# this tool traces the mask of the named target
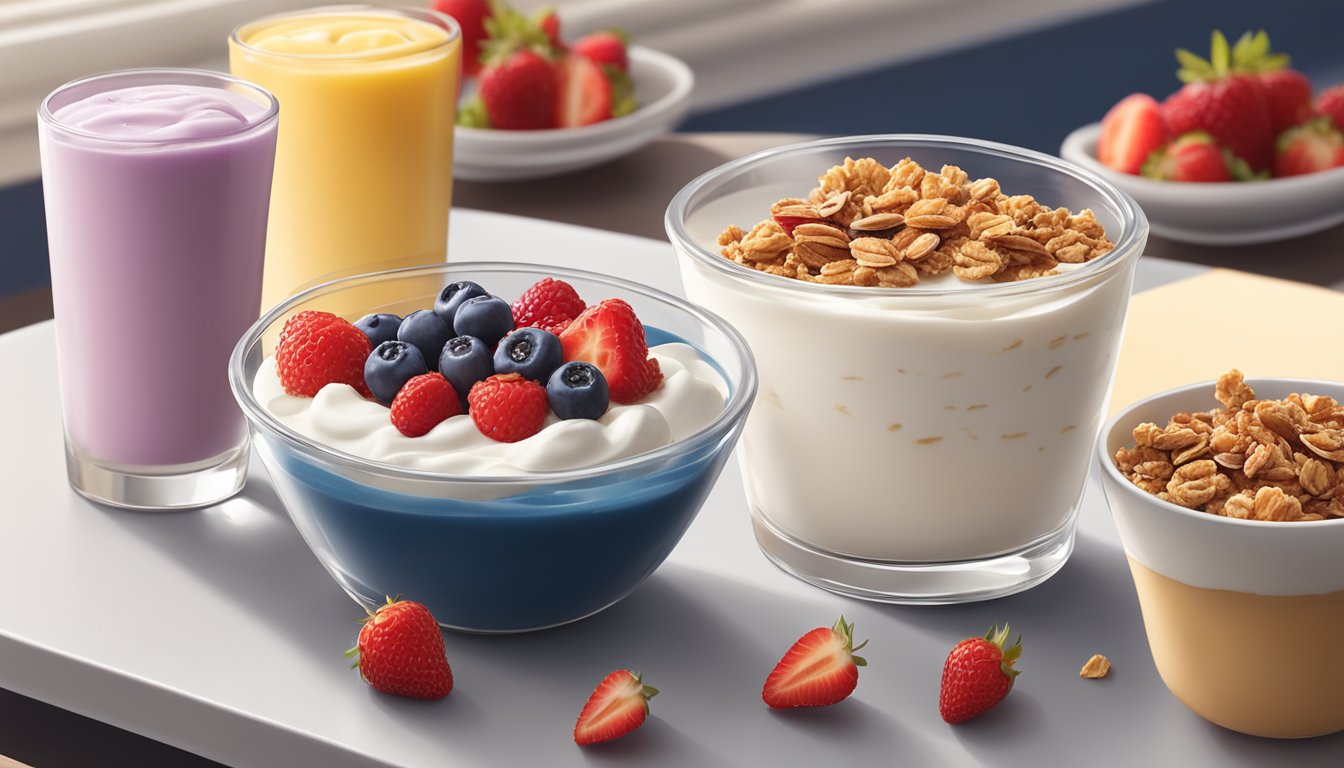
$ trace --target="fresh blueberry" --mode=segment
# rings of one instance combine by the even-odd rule
[[[365,383],[376,398],[385,404],[390,404],[405,383],[411,378],[428,372],[428,368],[421,352],[415,345],[402,341],[389,340],[381,343],[373,350],[365,361],[364,370]]]
[[[445,343],[453,336],[450,326],[441,319],[435,312],[428,310],[418,310],[406,316],[398,328],[397,339],[416,346],[426,362],[437,360]]]
[[[469,281],[459,281],[451,284],[442,289],[434,304],[434,312],[440,316],[450,327],[454,327],[455,315],[461,304],[469,299],[489,295],[487,291],[477,283]],[[453,335],[461,335],[460,331]]]
[[[474,384],[487,378],[495,373],[489,347],[477,338],[469,336],[458,336],[446,342],[439,360],[439,371],[449,381],[464,403],[471,388]]]
[[[538,328],[528,327],[513,331],[499,343],[494,354],[495,372],[501,374],[515,372],[538,382],[546,382],[550,376],[563,362],[563,352],[559,338],[554,334]]]
[[[547,382],[546,389],[551,410],[561,419],[597,419],[607,411],[609,403],[609,388],[605,377],[597,367],[591,363],[582,361],[571,361],[556,369]]]
[[[369,338],[372,347],[378,347],[382,342],[395,340],[397,336],[397,331],[402,319],[399,315],[392,314],[370,314],[361,318],[353,324]]]
[[[515,327],[510,306],[506,301],[497,297],[489,296],[479,296],[467,300],[458,307],[454,317],[453,326],[456,335],[474,336],[482,341],[488,346],[492,347]]]

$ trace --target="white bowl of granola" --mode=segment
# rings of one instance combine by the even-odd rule
[[[686,64],[672,55],[634,44],[628,50],[631,77],[639,107],[629,114],[582,127],[523,131],[500,130],[459,126],[455,128],[454,177],[462,180],[496,182],[554,176],[607,162],[627,154],[672,131],[681,121],[689,107],[695,76]],[[463,99],[472,98],[471,88],[464,88]]]
[[[1070,133],[1061,146],[1060,156],[1108,179],[1136,199],[1147,214],[1153,234],[1169,239],[1204,245],[1244,245],[1282,240],[1314,233],[1344,222],[1344,168],[1299,176],[1247,182],[1196,183],[1161,181],[1119,172],[1100,163],[1095,153],[1101,125],[1093,122]]]
[[[1261,736],[1297,738],[1344,730],[1344,656],[1312,650],[1344,634],[1344,483],[1344,385],[1334,382],[1285,379],[1245,380],[1234,370],[1215,382],[1200,383],[1153,395],[1122,410],[1103,427],[1096,446],[1106,494],[1133,575],[1154,662],[1167,687],[1197,714],[1226,728]]]

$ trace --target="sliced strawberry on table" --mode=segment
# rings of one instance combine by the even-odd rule
[[[1321,116],[1313,119],[1301,125],[1290,128],[1281,135],[1277,142],[1274,175],[1280,177],[1308,174],[1344,166],[1344,136],[1327,117]]]
[[[663,377],[658,361],[648,357],[648,348],[643,327],[630,304],[620,299],[609,299],[585,309],[560,335],[565,362],[580,360],[595,364],[608,381],[611,401],[627,404],[636,402],[661,386]]]
[[[575,742],[580,745],[587,745],[611,740],[627,734],[643,724],[649,712],[648,700],[658,694],[658,690],[643,683],[639,675],[623,669],[608,674],[588,698],[577,720],[573,733]]]
[[[302,311],[288,319],[282,329],[277,345],[275,359],[276,371],[285,392],[291,396],[313,397],[326,385],[332,383],[349,384],[366,397],[372,397],[364,381],[364,363],[371,351],[371,345],[367,336],[351,323],[331,313],[315,311]]]
[[[556,115],[560,127],[578,127],[603,121],[613,117],[614,92],[612,84],[600,66],[584,56],[570,54],[561,58],[556,67],[557,77]]]
[[[480,63],[481,45],[489,36],[486,29],[486,21],[492,17],[491,4],[486,0],[434,0],[431,6],[433,9],[451,17],[457,22],[461,30],[463,75],[473,76],[479,73],[481,67]]]
[[[1154,151],[1167,143],[1169,138],[1159,103],[1147,94],[1135,93],[1124,98],[1109,110],[1103,118],[1101,131],[1097,144],[1097,156],[1099,161],[1110,168],[1124,173],[1135,174],[1139,173],[1144,162]]]
[[[763,687],[762,696],[766,704],[773,708],[814,707],[834,704],[848,697],[856,689],[859,666],[866,666],[866,660],[853,654],[866,645],[867,641],[857,646],[853,644],[853,626],[842,617],[832,628],[821,627],[811,630],[792,645],[770,673]]]
[[[1255,172],[1267,170],[1272,165],[1274,133],[1264,88],[1254,74],[1263,56],[1251,35],[1244,35],[1233,50],[1221,32],[1215,31],[1212,37],[1212,52],[1208,61],[1180,48],[1176,54],[1181,66],[1177,77],[1186,84],[1162,104],[1162,116],[1171,134],[1180,135],[1194,131],[1204,131],[1212,135],[1218,143],[1249,164]]]
[[[612,66],[623,72],[629,73],[628,38],[623,32],[616,30],[603,30],[586,35],[575,43],[572,48],[573,52],[586,57],[600,65]]]
[[[1315,106],[1316,114],[1329,117],[1336,129],[1344,131],[1344,85],[1336,85],[1323,91],[1317,99]]]
[[[1008,695],[1020,671],[1012,666],[1020,658],[1022,651],[1020,635],[1013,646],[1004,648],[1010,628],[1006,623],[1001,631],[993,627],[985,636],[965,639],[952,649],[945,663],[940,689],[939,708],[942,717],[948,724],[957,724],[976,717],[996,705]]]
[[[1235,180],[1229,164],[1236,164],[1240,162],[1216,144],[1211,136],[1204,132],[1191,132],[1180,137],[1169,145],[1155,150],[1144,163],[1141,172],[1143,176],[1158,180],[1193,182],[1221,182]]]
[[[427,608],[420,603],[388,597],[387,603],[365,617],[355,647],[347,650],[345,656],[356,659],[351,666],[358,668],[363,679],[375,689],[395,695],[421,699],[440,699],[450,694],[454,683],[452,671],[447,659],[440,627]]]

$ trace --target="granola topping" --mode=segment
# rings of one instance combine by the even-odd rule
[[[1281,400],[1258,400],[1241,372],[1234,369],[1224,374],[1216,383],[1214,395],[1224,407],[1208,411],[1175,413],[1164,427],[1153,423],[1140,424],[1133,429],[1134,445],[1117,451],[1114,459],[1120,472],[1140,489],[1183,507],[1238,519],[1292,522],[1344,518],[1344,405],[1324,396],[1293,394]]]
[[[823,173],[807,198],[784,198],[771,205],[771,217],[748,231],[730,225],[718,238],[723,257],[760,271],[804,281],[838,285],[910,287],[927,278],[950,272],[966,282],[1008,282],[1056,275],[1060,264],[1081,264],[1105,254],[1114,247],[1090,209],[1075,214],[1064,208],[1047,208],[1028,195],[1005,196],[995,178],[972,179],[961,168],[946,165],[934,173],[907,157],[888,169],[873,158],[849,159]],[[799,223],[790,230],[780,223]],[[847,262],[843,269],[830,266]]]

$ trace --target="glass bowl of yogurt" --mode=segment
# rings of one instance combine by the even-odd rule
[[[1258,736],[1282,738],[1311,737],[1344,730],[1344,655],[1321,650],[1344,632],[1344,574],[1339,555],[1344,549],[1344,518],[1308,519],[1251,514],[1247,519],[1177,505],[1138,486],[1117,467],[1116,451],[1134,444],[1134,428],[1143,423],[1167,424],[1172,415],[1216,408],[1214,382],[1202,382],[1156,394],[1125,407],[1106,423],[1098,437],[1097,456],[1106,497],[1130,567],[1154,664],[1168,690],[1197,714],[1223,727]],[[1344,383],[1299,379],[1246,379],[1257,398],[1279,399],[1296,392],[1344,401]],[[1331,468],[1324,488],[1294,479],[1283,483],[1290,493],[1344,498],[1340,472]],[[1290,441],[1294,453],[1319,462],[1319,457],[1303,445],[1300,434]],[[1243,472],[1230,472],[1242,483],[1248,480]],[[1218,450],[1217,438],[1208,441],[1211,450]]]
[[[751,344],[760,377],[759,402],[745,428],[739,453],[756,537],[766,556],[783,570],[815,585],[847,595],[886,602],[949,603],[994,598],[1029,588],[1058,571],[1072,551],[1076,516],[1112,377],[1135,267],[1149,230],[1143,213],[1131,198],[1097,175],[1045,154],[971,139],[914,135],[882,135],[819,140],[758,153],[716,168],[685,186],[667,208],[666,224],[689,299],[727,318]],[[828,284],[765,272],[724,257],[719,234],[731,225],[747,229],[790,199],[806,208],[808,190],[848,158],[870,158],[893,169],[906,158],[959,182],[973,194],[1031,195],[1047,208],[1090,209],[1114,247],[1084,263],[1059,263],[1053,274],[1008,282],[961,279],[950,271],[901,287]],[[813,249],[831,248],[825,237],[814,237]],[[965,177],[997,181],[976,186]]]
[[[333,280],[303,292],[269,310],[240,340],[230,361],[229,382],[250,426],[255,445],[282,502],[307,544],[339,585],[358,602],[369,608],[398,593],[425,604],[444,627],[493,634],[535,630],[578,620],[606,608],[632,591],[664,561],[694,518],[733,448],[755,396],[756,376],[752,356],[741,336],[719,317],[656,289],[598,274],[539,265],[467,262],[387,271]],[[468,279],[510,302],[545,276],[569,282],[589,304],[616,297],[633,306],[664,376],[662,386],[633,405],[613,405],[601,419],[559,421],[552,413],[539,433],[515,443],[497,443],[478,432],[469,414],[451,417],[420,438],[405,437],[390,424],[387,407],[363,398],[346,384],[328,384],[313,399],[286,396],[274,371],[274,340],[286,319],[304,310],[332,311],[351,320],[372,313],[404,314],[432,306],[441,287]]]

